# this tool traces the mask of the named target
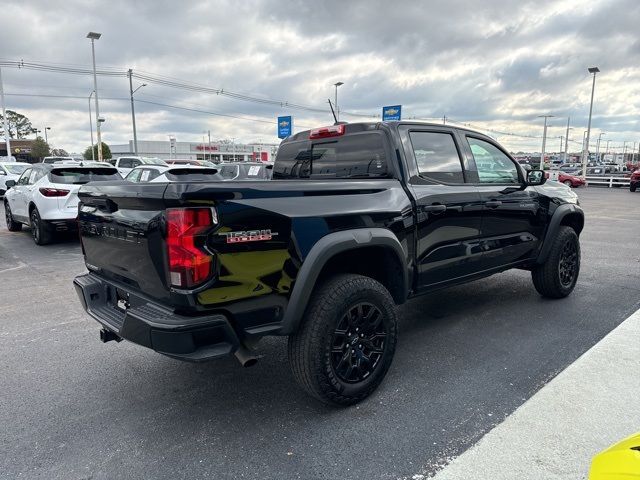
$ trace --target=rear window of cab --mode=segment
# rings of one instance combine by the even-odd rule
[[[332,138],[320,139],[312,141],[307,140],[284,143],[279,148],[273,168],[273,179],[285,179],[308,178],[324,179],[339,178],[385,178],[389,177],[388,162],[383,137],[380,132],[367,132]]]

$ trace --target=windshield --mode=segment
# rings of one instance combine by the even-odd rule
[[[18,175],[22,174],[24,171],[28,166],[26,165],[5,165],[7,164],[1,166],[8,172],[8,173]]]
[[[168,164],[163,160],[159,158],[151,157],[145,157],[140,159],[143,164],[157,165],[168,166]]]
[[[58,184],[75,184],[79,185],[94,181],[122,180],[122,178],[119,174],[116,169],[107,167],[97,167],[93,168],[61,168],[53,169],[50,174],[50,182]]]

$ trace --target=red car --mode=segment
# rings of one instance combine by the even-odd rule
[[[584,178],[576,176],[563,172],[559,172],[558,179],[557,181],[562,183],[566,185],[571,188],[576,188],[580,186],[584,186],[586,182],[585,182]],[[549,173],[545,172],[546,177],[549,178]]]
[[[630,190],[631,192],[635,192],[638,187],[640,186],[640,169],[638,169],[633,172],[630,177]]]

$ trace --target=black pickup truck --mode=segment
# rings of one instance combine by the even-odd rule
[[[79,223],[82,246],[88,272],[74,280],[78,295],[87,312],[102,325],[101,341],[125,339],[179,360],[202,361],[233,354],[245,365],[256,363],[251,351],[259,338],[268,335],[288,336],[288,353],[294,376],[307,392],[326,403],[348,405],[364,399],[380,384],[391,364],[397,342],[396,306],[418,295],[516,268],[531,270],[534,288],[545,297],[560,298],[572,293],[581,267],[579,237],[585,221],[575,193],[562,184],[547,182],[541,170],[524,171],[496,141],[477,132],[451,126],[409,122],[337,124],[296,134],[281,142],[270,181],[145,183],[107,182],[86,185],[80,190]]]

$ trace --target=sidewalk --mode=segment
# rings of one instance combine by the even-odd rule
[[[592,457],[605,448],[640,430],[640,309],[550,382],[480,441],[435,475],[434,480],[514,480],[533,479],[537,480],[586,479]]]

